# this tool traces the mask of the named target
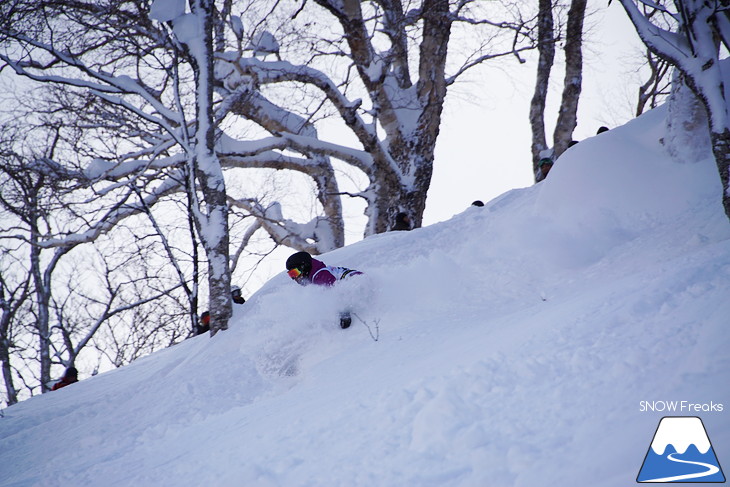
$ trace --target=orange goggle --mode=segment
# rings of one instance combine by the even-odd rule
[[[297,268],[294,268],[288,271],[288,273],[289,277],[293,279],[297,279],[301,277],[302,276],[302,272]]]

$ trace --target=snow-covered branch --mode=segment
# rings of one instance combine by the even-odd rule
[[[683,75],[683,80],[701,101],[707,113],[714,157],[717,165],[723,189],[722,200],[726,215],[730,218],[730,109],[720,66],[718,38],[723,41],[729,37],[727,13],[719,2],[705,2],[701,0],[675,0],[678,9],[679,33],[672,33],[654,24],[651,19],[652,12],[641,12],[634,0],[620,0],[645,45],[653,52],[673,64]],[[655,9],[663,9],[658,4]]]
[[[254,141],[237,141],[227,136],[221,136],[216,147],[219,157],[228,161],[236,161],[242,167],[244,162],[254,164],[258,167],[271,167],[271,163],[277,161],[286,164],[290,170],[296,161],[299,170],[311,165],[318,165],[318,162],[307,159],[279,156],[271,151],[292,149],[304,153],[317,153],[333,157],[349,163],[369,175],[373,170],[373,159],[369,153],[314,138],[285,133],[277,137],[270,137]]]
[[[377,145],[377,135],[373,126],[364,122],[359,114],[358,109],[361,105],[361,100],[349,101],[329,77],[319,70],[308,66],[295,65],[285,61],[265,61],[254,58],[238,58],[233,60],[233,68],[223,79],[224,83],[235,86],[241,83],[241,77],[249,77],[254,79],[257,84],[267,84],[291,82],[296,82],[310,85],[319,89],[338,111],[341,117],[357,136],[359,141],[366,147],[375,149]],[[230,59],[225,59],[226,62],[231,63]]]
[[[119,223],[125,219],[144,211],[144,207],[141,203],[135,204],[128,204],[127,200],[135,192],[130,190],[124,198],[120,198],[109,210],[86,230],[47,239],[37,243],[38,247],[45,248],[63,247],[95,241],[101,235],[110,231]],[[143,199],[146,206],[152,206],[165,196],[181,190],[180,183],[175,179],[169,178]]]
[[[280,205],[276,203],[265,207],[255,200],[235,199],[229,198],[229,205],[243,209],[257,218],[260,225],[272,238],[278,244],[317,254],[331,250],[332,235],[326,222],[322,218],[317,217],[306,223],[302,224],[283,218]]]

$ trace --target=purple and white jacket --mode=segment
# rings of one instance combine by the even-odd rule
[[[354,270],[343,267],[333,266],[328,266],[316,259],[312,259],[312,268],[309,274],[305,279],[306,283],[311,283],[316,285],[329,286],[334,285],[337,281],[357,275],[363,275],[361,271]]]

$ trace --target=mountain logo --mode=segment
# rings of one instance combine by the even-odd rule
[[[661,418],[636,480],[639,483],[664,483],[677,482],[710,483],[724,483],[726,479],[720,466],[702,421],[699,417],[668,417]]]

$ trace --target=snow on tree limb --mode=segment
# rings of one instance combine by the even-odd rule
[[[228,159],[235,158],[240,161],[244,159],[255,160],[255,156],[262,154],[268,154],[264,157],[269,161],[273,160],[272,151],[292,149],[304,153],[317,153],[331,156],[349,163],[367,174],[373,171],[373,157],[367,152],[313,138],[288,133],[284,133],[277,137],[272,137],[251,141],[239,141],[225,135],[220,136],[216,147],[219,155]],[[282,158],[278,160],[294,161],[292,158]],[[301,161],[306,159],[295,159]]]
[[[374,127],[364,122],[357,111],[361,104],[361,100],[348,100],[335,84],[329,76],[314,68],[303,65],[295,65],[285,61],[265,61],[254,58],[242,58],[226,56],[219,56],[220,61],[232,62],[235,70],[231,72],[222,80],[230,85],[235,86],[240,85],[242,77],[251,77],[263,85],[268,84],[290,82],[297,82],[314,86],[319,89],[338,111],[347,124],[356,134],[361,141],[371,141],[377,138]]]
[[[229,198],[229,203],[233,206],[241,208],[257,217],[258,222],[277,243],[309,252],[315,254],[319,254],[331,250],[331,238],[328,227],[321,217],[317,217],[306,223],[299,223],[283,218],[280,205],[275,203],[267,207],[262,206],[257,200],[240,200]]]
[[[715,43],[715,31],[712,26],[717,15],[715,9],[696,0],[688,0],[676,2],[684,14],[676,16],[682,20],[680,33],[674,33],[655,25],[647,15],[640,11],[634,0],[620,0],[645,45],[658,55],[668,60],[687,75],[687,81],[700,96],[706,97],[706,101],[714,106],[714,110],[709,110],[712,131],[723,132],[728,121],[727,110],[719,67],[718,49]],[[720,22],[718,26],[730,26],[727,22]],[[725,17],[723,12],[719,17]],[[723,36],[728,34],[724,31]]]
[[[679,34],[674,34],[652,23],[650,17],[652,13],[642,13],[634,0],[620,0],[645,45],[657,55],[666,59],[683,73],[683,79],[703,104],[708,116],[713,152],[723,188],[722,201],[726,216],[730,219],[730,109],[725,91],[719,56],[719,40],[724,42],[730,35],[727,29],[730,25],[726,20],[727,12],[718,2],[707,2],[699,0],[674,0],[679,13],[675,17],[679,23]]]

